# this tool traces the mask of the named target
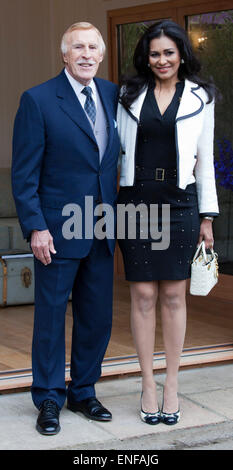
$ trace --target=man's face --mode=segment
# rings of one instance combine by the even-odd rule
[[[86,30],[75,30],[70,33],[68,33],[66,38],[67,52],[62,56],[67,70],[71,75],[75,79],[85,86],[87,86],[96,74],[100,63],[103,59],[103,55],[100,46],[100,39],[97,33],[94,29],[90,29]]]

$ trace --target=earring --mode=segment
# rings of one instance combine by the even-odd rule
[[[149,62],[148,64],[147,64],[149,68],[150,66]]]
[[[181,60],[181,64],[184,64],[185,62],[183,58]]]

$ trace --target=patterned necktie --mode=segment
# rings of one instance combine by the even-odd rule
[[[84,108],[87,113],[94,124],[95,124],[96,116],[96,107],[93,99],[91,95],[92,94],[92,90],[91,87],[87,86],[82,91],[83,94],[87,96],[86,97]]]

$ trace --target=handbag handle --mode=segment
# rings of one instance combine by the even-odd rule
[[[203,257],[206,264],[210,261],[207,258],[206,250],[205,246],[205,242],[204,239],[198,247],[193,258],[193,262],[194,261],[198,258],[200,252],[202,251]],[[215,252],[214,254],[213,248],[210,248],[210,249],[212,256],[212,260],[215,256]]]

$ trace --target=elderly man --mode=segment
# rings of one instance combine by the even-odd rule
[[[117,163],[119,151],[119,142],[115,118],[118,95],[118,87],[107,80],[94,78],[104,57],[105,47],[101,34],[94,26],[88,23],[74,23],[65,33],[62,39],[61,48],[65,68],[58,76],[23,93],[15,121],[13,141],[12,186],[18,214],[24,237],[30,240],[35,262],[35,310],[32,355],[33,381],[31,390],[33,402],[38,409],[37,430],[45,435],[56,434],[60,429],[59,414],[67,395],[67,405],[70,410],[81,412],[90,419],[105,421],[111,420],[111,414],[95,397],[95,384],[101,373],[101,364],[110,338],[112,315],[113,258],[115,240],[90,235],[90,229],[98,219],[95,209],[101,201],[115,208],[117,192]],[[71,381],[66,391],[65,383],[65,316],[68,300],[72,290],[73,327],[71,361]],[[63,228],[71,213],[64,212],[63,207],[78,207],[82,212],[82,236],[77,236],[71,225],[68,237]],[[85,210],[85,196],[93,201],[93,212]],[[84,230],[89,227],[87,236]]]

